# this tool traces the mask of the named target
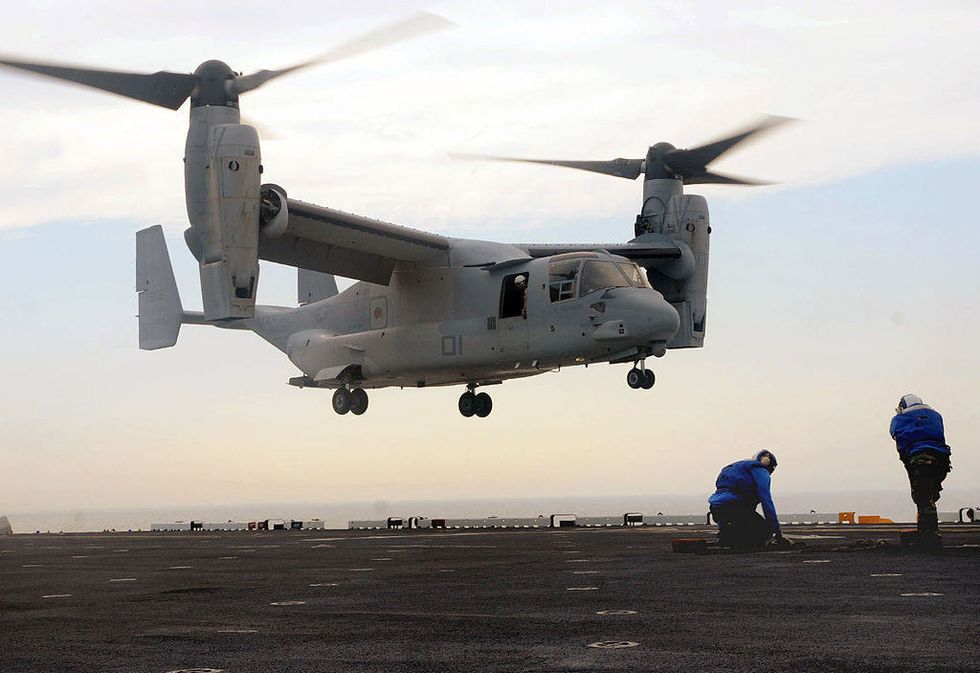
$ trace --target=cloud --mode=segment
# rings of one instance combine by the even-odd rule
[[[932,7],[929,12],[890,4],[752,5],[728,11],[726,3],[563,3],[562,11],[517,3],[448,2],[438,8],[460,28],[281,80],[242,99],[245,113],[284,138],[264,143],[266,175],[302,199],[417,226],[451,232],[486,231],[520,218],[530,230],[549,221],[620,214],[628,223],[639,205],[639,184],[526,166],[455,163],[445,156],[453,150],[567,158],[641,157],[648,145],[663,139],[687,147],[723,134],[767,112],[809,119],[719,163],[718,169],[791,183],[818,182],[862,173],[890,164],[980,152],[979,46],[973,35],[980,13],[976,5]],[[0,229],[73,218],[128,217],[183,228],[181,160],[186,115],[5,72],[0,72],[5,98],[0,107],[4,156],[0,176],[9,193],[0,209]],[[167,3],[142,5],[101,2],[96,12],[43,4],[10,8],[1,36],[7,52],[138,70],[192,70],[198,61],[218,55],[243,71],[295,62],[397,15],[397,5],[379,3],[354,11],[339,5],[290,3],[288,16],[271,17],[260,49],[255,49],[252,5],[211,5],[191,24]],[[751,198],[751,192],[711,186],[697,190],[722,198]],[[277,19],[290,30],[275,30]]]

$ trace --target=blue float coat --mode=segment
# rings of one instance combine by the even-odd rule
[[[916,405],[893,417],[890,426],[890,434],[895,441],[898,452],[903,461],[925,451],[930,450],[949,456],[952,451],[945,441],[943,420],[940,414],[926,405]]]
[[[743,460],[730,464],[722,469],[716,481],[716,492],[709,497],[709,505],[714,506],[737,504],[754,509],[761,503],[764,515],[775,533],[780,533],[780,527],[775,507],[771,495],[771,479],[769,471],[759,462],[754,460]]]

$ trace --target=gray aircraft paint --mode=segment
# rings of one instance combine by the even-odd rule
[[[139,293],[139,347],[149,350],[175,345],[181,324],[202,324],[253,331],[284,353],[303,374],[290,380],[293,385],[335,388],[334,410],[364,413],[368,398],[361,388],[466,384],[470,391],[459,401],[462,414],[484,416],[493,408],[487,395],[473,408],[473,388],[568,366],[598,362],[634,362],[627,382],[633,387],[653,386],[652,373],[643,369],[646,356],[662,356],[668,348],[701,347],[704,339],[710,226],[705,198],[682,193],[685,184],[759,184],[710,171],[709,164],[747,138],[786,122],[774,116],[729,137],[687,150],[662,142],[649,147],[645,158],[602,161],[537,160],[483,157],[569,167],[631,180],[644,174],[643,201],[632,241],[626,244],[518,245],[446,237],[289,199],[282,187],[261,184],[261,152],[257,130],[241,122],[239,96],[281,76],[312,65],[336,60],[447,27],[447,20],[421,12],[293,66],[241,75],[219,60],[202,63],[194,73],[128,73],[0,58],[0,65],[87,86],[175,110],[190,98],[190,118],[185,147],[185,198],[190,227],[185,233],[186,244],[199,263],[203,313],[183,312],[161,228],[155,226],[137,233],[136,289]],[[648,273],[625,267],[621,277],[580,296],[580,278],[573,279],[574,297],[561,289],[559,302],[550,295],[549,263],[570,253],[607,263],[616,277],[616,263],[639,262]],[[260,259],[295,266],[303,274],[298,281],[299,307],[255,306]],[[360,281],[338,294],[334,274]]]
[[[549,257],[534,259],[517,247],[498,243],[452,238],[449,250],[420,263],[397,265],[388,286],[360,282],[331,297],[294,308],[257,306],[255,318],[227,321],[209,321],[200,313],[183,313],[184,324],[210,324],[221,328],[251,330],[284,353],[304,375],[295,385],[334,388],[348,383],[363,388],[477,383],[484,384],[542,373],[559,367],[642,357],[643,351],[666,343],[678,329],[678,314],[654,289],[629,287],[601,289],[582,297],[556,302],[550,301],[548,279]],[[162,311],[172,311],[179,303],[168,260],[141,261],[139,266],[156,270],[160,275],[143,285],[154,291]],[[502,282],[515,274],[528,275],[527,316],[500,317]],[[162,256],[162,230],[156,227],[138,233],[140,254]],[[164,323],[170,335],[158,335],[143,348],[177,339],[171,323]],[[629,261],[599,251],[587,259]],[[141,313],[141,320],[152,320],[152,314]],[[506,261],[487,266],[489,258]],[[144,242],[151,238],[158,242],[152,247]],[[592,305],[603,303],[601,313]]]

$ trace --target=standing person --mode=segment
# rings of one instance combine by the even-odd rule
[[[777,465],[776,456],[767,450],[761,450],[750,460],[738,461],[723,467],[716,481],[716,491],[709,498],[710,513],[719,527],[719,540],[723,546],[746,550],[760,548],[773,537],[778,545],[788,545],[788,541],[783,538],[770,490],[771,476]],[[755,509],[761,503],[765,517],[759,515]]]
[[[951,449],[946,443],[942,416],[922,401],[917,395],[907,394],[901,398],[890,426],[890,435],[895,440],[898,453],[907,471],[910,483],[912,500],[917,506],[917,527],[919,544],[925,547],[942,547],[942,541],[938,527],[938,515],[936,505],[942,489],[942,482],[951,469],[950,462]]]

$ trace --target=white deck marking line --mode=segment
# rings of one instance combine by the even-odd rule
[[[615,649],[630,648],[638,646],[640,643],[633,641],[600,641],[598,642],[588,644],[587,647],[601,649]]]
[[[73,594],[50,594],[48,595],[42,595],[41,599],[49,599],[64,598],[71,597]]]
[[[621,609],[612,609],[610,610],[600,610],[596,612],[597,615],[608,616],[618,616],[635,615],[639,613],[635,610]]]
[[[119,582],[135,582],[137,578],[115,578],[113,579],[109,579],[108,582],[116,583]]]
[[[582,586],[578,587],[568,587],[564,590],[569,591],[591,591],[598,590],[600,587],[592,586]]]

